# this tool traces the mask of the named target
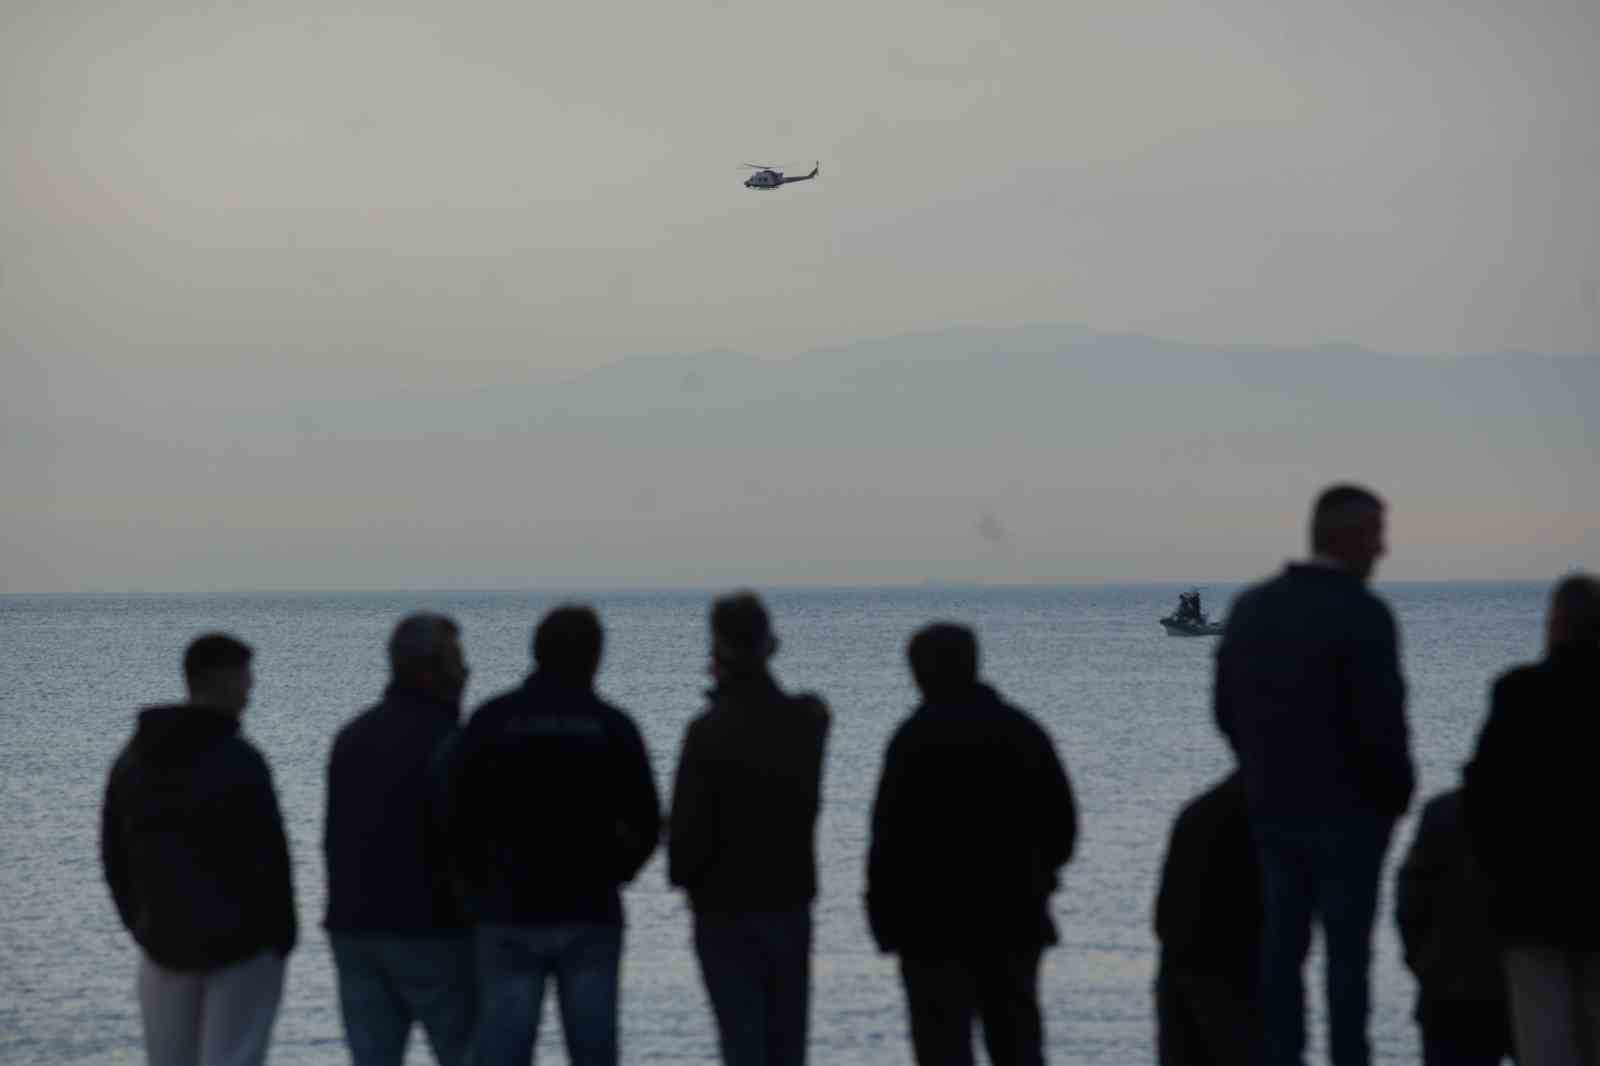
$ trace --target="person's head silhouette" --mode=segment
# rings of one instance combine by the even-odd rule
[[[926,699],[935,700],[960,694],[976,684],[979,656],[975,634],[967,626],[946,622],[935,622],[921,629],[909,641],[907,653],[913,678]]]

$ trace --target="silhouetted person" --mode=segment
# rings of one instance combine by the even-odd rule
[[[1435,797],[1424,807],[1417,833],[1397,875],[1396,916],[1406,964],[1419,980],[1415,1014],[1422,1032],[1424,1066],[1496,1066],[1511,1050],[1511,1029],[1499,947],[1491,925],[1487,886],[1470,847],[1462,812],[1462,795],[1458,788]]]
[[[569,1057],[574,1066],[614,1066],[618,1059],[617,1006],[624,919],[619,888],[634,877],[656,846],[660,831],[659,799],[641,734],[630,717],[597,696],[592,685],[601,659],[602,631],[595,613],[587,607],[563,606],[551,611],[537,627],[532,650],[536,668],[521,686],[489,700],[470,718],[453,765],[452,841],[476,926],[479,1002],[474,1063],[527,1065],[536,1039],[547,977],[555,979]]]
[[[101,845],[104,870],[121,919],[141,948],[138,989],[148,1061],[154,1066],[247,1066],[263,1062],[282,993],[287,956],[296,943],[297,929],[287,841],[269,769],[258,750],[240,735],[239,726],[253,682],[250,648],[230,635],[209,634],[192,641],[183,659],[188,702],[142,710],[135,733],[112,767],[103,810]]]
[[[1242,593],[1232,608],[1217,656],[1214,699],[1217,724],[1233,746],[1244,778],[1262,867],[1264,916],[1262,965],[1265,1066],[1299,1066],[1305,1043],[1303,970],[1314,918],[1324,930],[1330,1059],[1338,1066],[1367,1066],[1370,1054],[1367,1034],[1371,941],[1381,868],[1395,821],[1407,808],[1414,785],[1395,624],[1389,609],[1365,585],[1385,547],[1382,501],[1364,488],[1340,484],[1321,493],[1311,514],[1311,558]]]
[[[712,606],[709,707],[687,726],[675,782],[670,820],[669,878],[687,890],[694,913],[694,944],[718,1028],[722,1059],[729,1066],[798,1066],[806,1057],[813,900],[816,894],[815,825],[818,814],[825,742],[830,722],[827,707],[814,695],[788,696],[774,681],[767,664],[777,648],[766,609],[753,594],[741,593],[719,599]]]
[[[1564,580],[1554,589],[1547,624],[1547,654],[1543,661],[1511,670],[1494,684],[1489,715],[1465,774],[1465,810],[1469,835],[1490,886],[1492,917],[1503,944],[1518,1061],[1526,1066],[1600,1063],[1600,867],[1593,850],[1600,833],[1596,756],[1600,751],[1600,581],[1578,574]]]
[[[457,738],[460,701],[468,673],[455,622],[437,614],[414,614],[399,622],[388,644],[392,677],[381,701],[352,720],[337,735],[327,770],[328,795],[324,842],[328,879],[326,926],[334,955],[346,1038],[355,1066],[400,1066],[414,1021],[421,1024],[441,1066],[464,1064],[474,1024],[476,980],[470,928],[452,889],[442,807],[444,773],[449,747]]]
[[[1262,917],[1260,874],[1242,776],[1237,771],[1186,805],[1173,825],[1155,907],[1155,929],[1161,948],[1156,990],[1158,1058],[1161,1066],[1248,1066],[1260,1057],[1259,968]]]
[[[978,678],[978,646],[970,628],[939,622],[916,633],[908,647],[910,667],[924,702],[898,726],[888,745],[872,815],[866,898],[871,931],[881,950],[899,954],[916,1061],[922,1066],[971,1066],[973,1020],[978,1018],[994,1066],[1022,1066],[1043,1063],[1043,1030],[1038,1001],[1038,972],[1043,949],[1058,939],[1048,905],[1061,868],[1074,853],[1077,815],[1068,779],[1048,734],[1027,714],[1008,704]]]

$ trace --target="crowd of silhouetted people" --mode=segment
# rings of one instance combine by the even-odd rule
[[[418,1025],[441,1066],[526,1066],[532,1055],[551,978],[573,1066],[616,1065],[624,909],[620,892],[664,841],[668,879],[688,895],[695,951],[726,1065],[796,1066],[806,1060],[818,816],[831,711],[818,695],[786,693],[768,668],[779,643],[763,602],[744,591],[711,604],[707,706],[686,728],[666,816],[636,722],[594,691],[605,633],[592,608],[561,605],[538,621],[527,680],[461,718],[467,667],[456,622],[427,612],[401,619],[388,642],[392,676],[382,699],[339,730],[327,767],[326,917],[346,1044],[356,1066],[398,1066]],[[1324,943],[1329,1058],[1337,1066],[1367,1064],[1371,943],[1384,856],[1415,789],[1396,621],[1366,583],[1384,549],[1384,503],[1368,489],[1337,484],[1315,501],[1308,557],[1238,596],[1216,653],[1215,724],[1236,756],[1235,772],[1182,808],[1172,830],[1155,903],[1157,1059],[1165,1066],[1298,1066],[1306,1050],[1303,969],[1315,925]],[[1397,876],[1396,913],[1407,966],[1414,972],[1425,1064],[1600,1065],[1600,815],[1591,784],[1600,747],[1600,581],[1578,574],[1560,581],[1549,603],[1546,658],[1500,677],[1461,787],[1429,800]],[[973,631],[938,621],[912,635],[906,653],[922,703],[896,727],[883,758],[866,852],[865,914],[877,947],[898,957],[913,1054],[919,1066],[971,1065],[975,1022],[995,1066],[1045,1061],[1038,983],[1042,951],[1057,941],[1049,903],[1079,830],[1070,779],[1045,728],[982,681]],[[102,863],[119,915],[139,946],[138,991],[147,1057],[154,1066],[244,1066],[265,1060],[297,929],[288,846],[268,764],[238,729],[253,684],[250,647],[216,632],[192,641],[184,658],[187,702],[145,709],[111,771],[102,814]]]

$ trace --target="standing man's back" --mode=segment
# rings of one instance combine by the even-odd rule
[[[355,1066],[400,1066],[413,1022],[423,1025],[440,1066],[458,1066],[465,1062],[474,1023],[475,977],[469,926],[452,889],[442,806],[445,765],[458,735],[460,701],[467,674],[455,622],[437,614],[415,614],[397,624],[388,646],[393,676],[381,702],[349,722],[337,735],[327,770],[328,800],[323,847],[328,871],[327,929],[334,954],[346,1038]]]
[[[1493,686],[1490,712],[1464,776],[1464,811],[1469,837],[1488,882],[1492,920],[1503,944],[1518,1062],[1525,1066],[1561,1066],[1600,1063],[1600,864],[1596,864],[1592,846],[1600,832],[1595,762],[1600,746],[1600,581],[1583,574],[1562,580],[1553,593],[1548,618],[1546,658],[1505,673]]]
[[[474,1053],[477,1066],[526,1066],[535,1043],[547,979],[555,978],[569,1057],[574,1066],[614,1066],[618,1059],[617,1006],[624,919],[619,887],[634,877],[654,849],[660,834],[660,802],[643,742],[634,720],[593,691],[604,637],[598,619],[589,607],[557,607],[542,620],[534,637],[535,670],[522,685],[489,701],[473,713],[452,766],[451,835],[476,924],[480,1010]]]
[[[711,614],[711,671],[715,681],[707,708],[687,729],[674,788],[669,849],[669,878],[688,892],[694,913],[696,951],[718,1026],[723,1061],[731,1066],[798,1066],[806,1057],[812,903],[817,892],[815,838],[829,711],[816,696],[787,696],[769,673],[768,662],[778,646],[766,610],[753,594],[743,593],[717,600]]]
[[[915,1055],[920,1066],[971,1066],[973,1018],[981,1020],[991,1060],[997,1066],[1027,1066],[1043,1062],[1043,1031],[1038,1002],[1038,972],[1043,949],[1058,939],[1048,906],[1061,868],[1073,854],[1077,830],[1076,809],[1067,775],[1045,730],[978,680],[976,639],[966,627],[936,623],[914,635],[907,654],[924,702],[896,729],[886,752],[874,807],[867,870],[867,911],[879,949],[899,955]]]
[[[253,745],[239,735],[239,723],[253,683],[250,648],[229,635],[208,634],[191,643],[183,661],[189,702],[143,710],[135,733],[113,766],[103,809],[101,846],[104,872],[122,921],[141,948],[138,987],[147,1053],[151,1066],[250,1066],[263,1062],[281,997],[287,956],[296,942],[297,928],[287,842],[268,766]]]
[[[1264,917],[1262,970],[1266,1066],[1299,1066],[1305,1043],[1302,971],[1314,919],[1321,923],[1327,945],[1327,987],[1331,1058],[1339,1066],[1366,1066],[1370,1055],[1367,1036],[1371,939],[1382,864],[1396,818],[1406,810],[1414,786],[1396,630],[1390,611],[1364,585],[1384,550],[1384,504],[1368,490],[1343,484],[1322,492],[1312,512],[1312,558],[1243,593],[1233,606],[1217,656],[1214,697],[1216,721],[1238,756],[1262,863]]]

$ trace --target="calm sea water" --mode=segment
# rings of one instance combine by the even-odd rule
[[[402,613],[423,608],[451,613],[461,622],[472,673],[468,706],[518,682],[527,669],[530,626],[556,598],[537,594],[392,594],[0,598],[0,1061],[111,1063],[143,1061],[133,988],[135,953],[109,902],[97,861],[98,814],[105,774],[140,705],[179,698],[181,648],[200,630],[225,628],[255,645],[258,684],[244,727],[272,763],[291,838],[302,930],[275,1036],[276,1061],[312,1064],[345,1062],[328,948],[319,926],[324,895],[320,840],[325,759],[335,728],[382,691],[386,633]],[[819,838],[821,888],[814,973],[812,1060],[823,1064],[910,1063],[905,1022],[893,961],[874,953],[859,903],[868,809],[887,734],[915,701],[902,653],[910,631],[935,617],[969,622],[979,630],[987,678],[1047,724],[1070,771],[1083,809],[1080,850],[1054,903],[1063,943],[1047,957],[1041,988],[1051,1062],[1124,1065],[1154,1061],[1150,988],[1156,951],[1148,921],[1168,824],[1180,804],[1226,771],[1230,759],[1209,722],[1212,640],[1167,638],[1155,621],[1175,603],[1176,586],[785,590],[768,595],[783,644],[775,669],[785,686],[819,690],[835,710]],[[1546,586],[1526,584],[1380,584],[1401,622],[1422,796],[1453,784],[1485,711],[1486,684],[1508,664],[1538,656]],[[638,718],[666,794],[684,724],[702,705],[707,594],[603,592],[583,598],[600,608],[609,639],[598,688]],[[689,918],[681,897],[668,889],[658,857],[629,890],[622,1019],[626,1060],[697,1063],[715,1060],[714,1032],[689,945]],[[1380,1061],[1415,1062],[1417,1042],[1409,1017],[1412,983],[1400,964],[1389,899],[1393,868],[1413,829],[1407,820],[1391,853],[1375,961],[1374,1042]],[[557,1019],[547,1009],[539,1060],[563,1064]],[[1236,589],[1213,585],[1207,602],[1220,609]],[[414,1042],[410,1062],[430,1061]]]

